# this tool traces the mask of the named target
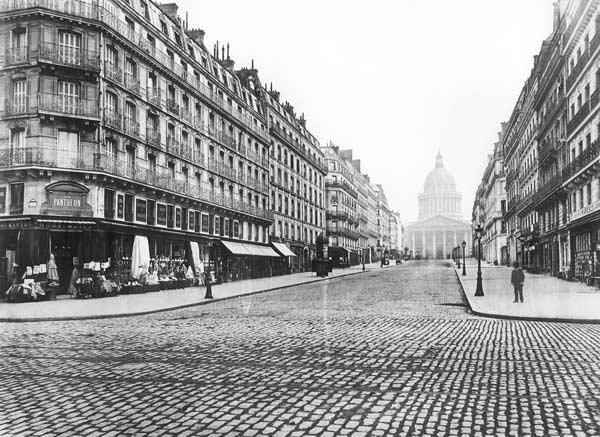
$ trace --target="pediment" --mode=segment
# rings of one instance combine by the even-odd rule
[[[407,226],[408,230],[416,230],[438,228],[443,229],[441,228],[449,229],[447,228],[462,229],[470,229],[470,225],[468,222],[458,219],[456,219],[442,215],[437,215],[423,220],[411,223]]]

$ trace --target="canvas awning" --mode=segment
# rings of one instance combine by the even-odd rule
[[[253,253],[250,253],[246,248],[244,244],[236,242],[226,241],[221,241],[225,247],[226,247],[229,252],[235,255],[253,255]]]
[[[289,249],[287,245],[283,243],[273,242],[271,243],[273,246],[282,256],[296,256],[296,254]]]
[[[230,253],[234,255],[249,256],[274,257],[280,258],[280,255],[276,252],[269,246],[264,246],[250,243],[246,243],[227,241],[221,241]]]

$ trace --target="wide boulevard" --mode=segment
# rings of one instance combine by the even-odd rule
[[[137,317],[69,322],[0,324],[0,436],[128,436],[242,435],[246,436],[425,435],[540,435],[600,435],[600,325],[550,323],[486,319],[470,315],[453,269],[445,262],[414,262],[317,283],[175,311]]]

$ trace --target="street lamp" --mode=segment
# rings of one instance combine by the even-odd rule
[[[483,229],[479,223],[476,229],[475,228],[476,237],[478,241],[478,261],[477,282],[475,296],[479,297],[484,295],[482,284],[481,265],[481,241]]]
[[[466,243],[463,239],[462,245],[463,253],[463,267],[462,276],[466,276],[466,257],[465,255]]]

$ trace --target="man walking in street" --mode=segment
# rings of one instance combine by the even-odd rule
[[[524,274],[521,268],[519,268],[519,263],[514,261],[513,266],[514,268],[511,275],[511,283],[514,288],[514,299],[513,303],[517,303],[520,300],[521,303],[523,303],[523,285],[525,278]]]

